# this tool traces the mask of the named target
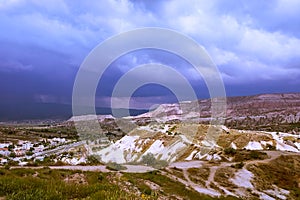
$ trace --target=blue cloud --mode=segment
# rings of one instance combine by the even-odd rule
[[[40,95],[57,97],[52,99],[66,99],[70,101],[73,83],[76,72],[84,58],[96,45],[113,35],[135,28],[151,26],[170,28],[183,33],[193,38],[205,47],[221,71],[228,93],[236,95],[265,92],[280,92],[299,91],[300,67],[300,29],[298,25],[300,9],[299,1],[292,0],[250,1],[228,1],[214,0],[209,2],[194,0],[187,2],[183,0],[154,1],[120,0],[87,1],[71,0],[59,1],[9,0],[0,2],[0,75],[12,79],[0,79],[0,91],[5,94],[18,87],[23,89],[28,97],[33,99]],[[142,51],[130,54],[115,63],[101,84],[109,86],[97,95],[101,97],[109,96],[116,80],[127,70],[137,64],[151,61],[170,65],[181,69],[181,73],[186,76],[195,88],[199,87],[204,89],[202,80],[195,78],[190,66],[184,61],[173,56],[157,52]],[[21,99],[23,93],[18,90],[16,96]],[[145,90],[138,95],[149,96]],[[158,97],[162,94],[156,88]]]

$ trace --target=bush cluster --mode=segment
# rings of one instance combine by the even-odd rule
[[[142,164],[153,167],[157,169],[162,168],[168,166],[168,162],[164,160],[162,160],[155,158],[153,154],[152,153],[148,153],[148,154],[142,157],[141,164]]]

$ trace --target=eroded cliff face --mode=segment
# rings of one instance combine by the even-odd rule
[[[289,94],[266,94],[253,96],[237,97],[227,97],[226,104],[225,125],[231,128],[257,130],[280,131],[294,133],[299,133],[300,129],[300,93],[293,93]],[[183,102],[179,104],[164,104],[159,106],[156,110],[137,116],[131,118],[132,120],[137,122],[141,121],[173,122],[184,121],[204,123],[209,123],[211,119],[211,102],[210,98],[205,100],[202,100],[190,102]]]
[[[284,132],[299,133],[300,129],[300,96],[299,92],[294,94],[270,94],[260,95],[248,97],[238,97],[228,98],[228,107],[227,114],[226,125],[233,128],[259,130],[280,131]]]
[[[300,131],[300,93],[292,93],[288,94],[265,94],[252,96],[236,97],[228,97],[226,100],[226,108],[223,114],[224,124],[225,125],[230,128],[250,130],[272,131],[298,134]],[[176,123],[185,122],[192,123],[209,124],[213,118],[211,112],[211,99],[206,99],[204,100],[182,102],[179,104],[163,104],[159,106],[154,110],[137,116],[132,116],[120,118],[115,118],[109,115],[99,115],[98,120],[104,131],[115,132],[124,131],[118,135],[126,134],[138,126],[143,126],[152,123]],[[84,120],[89,120],[89,116],[72,117],[68,122]]]

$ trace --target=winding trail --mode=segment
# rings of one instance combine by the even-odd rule
[[[72,170],[88,171],[99,172],[105,172],[103,173],[110,172],[119,172],[117,171],[107,169],[105,165],[88,166],[70,165],[66,165],[64,166],[39,166],[35,167],[29,166],[12,166],[11,169],[29,168],[32,169],[41,169],[47,167],[51,169],[55,169]],[[129,173],[144,173],[155,170],[155,169],[149,166],[137,165],[122,165],[124,166],[128,169],[118,171]]]
[[[268,157],[267,159],[259,160],[252,160],[243,162],[245,163],[245,164],[244,168],[249,165],[253,164],[264,163],[269,163],[269,162],[278,158],[282,155],[296,155],[300,156],[300,154],[299,153],[284,151],[261,151],[267,153]]]
[[[217,170],[226,167],[236,164],[238,162],[222,162],[218,164],[211,164],[206,161],[187,161],[183,162],[177,162],[173,163],[164,170],[160,170],[161,174],[166,176],[175,181],[177,181],[185,185],[187,188],[192,189],[200,193],[205,194],[216,197],[218,197],[224,194],[227,195],[237,196],[237,194],[234,194],[214,180]],[[190,179],[188,169],[193,168],[201,168],[204,164],[209,167],[209,174],[204,186],[197,184]],[[276,159],[282,155],[295,155],[300,156],[300,154],[291,152],[275,151],[262,151],[268,154],[268,158],[261,160],[256,160],[244,161],[245,165],[244,165],[243,169],[247,169],[247,166],[252,165],[250,164],[268,163],[271,161]],[[106,172],[110,172],[114,173],[119,171],[108,170],[105,165],[89,166],[69,166],[46,166],[52,169],[79,170],[84,171]],[[138,165],[124,165],[128,169],[124,170],[121,170],[121,172],[132,173],[143,173],[155,170],[154,168],[148,166]],[[181,178],[174,175],[169,170],[173,168],[177,168],[182,170],[183,176],[185,178]],[[23,168],[40,169],[45,167],[43,166],[34,167],[18,166],[14,166],[10,168]],[[212,184],[219,189],[215,189],[211,187]]]
[[[236,196],[237,198],[237,195],[231,192],[217,182],[214,181],[215,175],[217,170],[221,168],[228,167],[232,165],[239,163],[237,162],[222,162],[218,165],[212,165],[208,168],[210,169],[208,178],[205,182],[205,187],[198,185],[192,181],[190,180],[188,170],[190,168],[200,167],[207,162],[203,161],[190,161],[188,162],[183,162],[173,163],[169,167],[169,168],[174,167],[181,169],[182,169],[183,175],[186,180],[186,181],[179,178],[173,175],[165,173],[164,175],[165,175],[186,185],[201,193],[208,194],[214,196],[219,196],[221,195],[220,190],[221,191],[227,195]],[[267,153],[268,157],[267,159],[261,160],[252,160],[243,162],[245,163],[245,164],[243,168],[246,169],[248,165],[260,163],[267,163],[271,161],[276,159],[282,155],[300,155],[299,153],[280,151],[262,151],[266,153]],[[211,183],[212,184],[219,188],[219,192],[211,187]]]

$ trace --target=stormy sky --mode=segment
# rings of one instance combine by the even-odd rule
[[[249,1],[221,0],[192,0],[188,1],[182,0],[151,1],[145,0],[103,0],[99,1],[59,0],[6,0],[0,2],[0,104],[8,104],[23,105],[35,103],[48,103],[71,104],[72,90],[77,71],[84,59],[92,49],[111,36],[137,28],[150,27],[157,27],[166,28],[177,31],[195,40],[204,47],[221,73],[228,96],[246,95],[264,93],[300,92],[300,0],[270,0],[266,1],[258,0]],[[161,63],[178,69],[189,81],[195,90],[199,98],[208,98],[208,91],[202,78],[192,70],[190,64],[177,56],[167,52],[146,49],[125,54],[111,64],[99,83],[96,98],[97,106],[107,107],[116,81],[127,71],[137,65],[149,63]],[[153,104],[176,101],[176,97],[167,88],[157,85],[146,85],[135,92],[132,102],[132,107],[141,108],[147,108]],[[128,96],[118,97],[122,108],[122,99]],[[162,70],[162,77],[167,77]],[[175,83],[174,79],[169,80]]]

